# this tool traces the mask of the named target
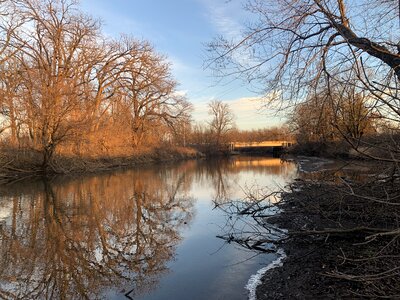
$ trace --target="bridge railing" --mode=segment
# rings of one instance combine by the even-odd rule
[[[234,150],[235,149],[243,148],[262,147],[290,147],[295,142],[291,141],[264,141],[262,142],[234,142],[230,143],[230,149]]]

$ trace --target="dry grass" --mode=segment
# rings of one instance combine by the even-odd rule
[[[179,147],[168,145],[163,145],[159,147],[142,147],[133,149],[131,146],[130,151],[116,151],[106,153],[98,151],[94,151],[85,155],[81,153],[77,154],[72,151],[67,152],[68,147],[62,147],[55,154],[51,162],[51,168],[47,174],[62,174],[90,172],[115,168],[126,167],[142,164],[197,158],[203,155],[192,148]],[[43,170],[42,166],[43,156],[41,152],[31,149],[14,149],[3,146],[0,153],[0,178],[4,181],[8,181],[24,177],[43,174]]]

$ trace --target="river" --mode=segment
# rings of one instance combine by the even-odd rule
[[[188,161],[172,164],[154,165],[76,177],[57,177],[49,181],[33,180],[0,186],[0,298],[11,299],[19,298],[32,299],[98,299],[247,299],[249,291],[244,288],[251,276],[277,258],[276,254],[258,254],[216,237],[232,230],[244,230],[253,225],[251,220],[233,220],[222,207],[231,200],[246,200],[246,191],[260,188],[274,190],[283,187],[295,177],[297,169],[293,163],[270,157],[246,157],[238,156],[229,159]]]

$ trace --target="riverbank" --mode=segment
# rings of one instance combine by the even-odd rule
[[[196,159],[204,157],[204,154],[192,148],[184,147],[166,147],[164,148],[152,148],[142,149],[125,156],[114,156],[90,157],[74,155],[68,155],[56,154],[53,159],[46,175],[84,173],[93,173],[99,171],[109,170],[124,167],[130,167],[147,164],[151,164],[163,162],[170,162],[191,159]],[[3,150],[0,159],[0,181],[5,182],[27,177],[43,175],[43,170],[41,165],[43,158],[42,153],[31,150],[12,150]]]
[[[365,164],[356,168],[358,175],[361,166],[365,176],[352,177],[346,173],[346,169],[351,170],[347,161],[339,168],[333,168],[333,161],[302,157],[298,161],[299,167],[305,174],[304,179],[296,180],[291,186],[291,191],[283,194],[282,201],[279,205],[281,214],[268,218],[268,222],[288,230],[288,238],[280,244],[287,256],[282,267],[275,268],[266,273],[257,289],[257,299],[331,299],[354,298],[400,298],[400,244],[399,219],[400,215],[398,177],[389,175],[384,165],[370,165],[368,170]],[[314,172],[326,168],[326,172]]]

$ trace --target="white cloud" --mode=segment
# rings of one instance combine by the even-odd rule
[[[266,109],[260,111],[260,108],[265,100],[265,97],[244,97],[225,101],[223,103],[228,103],[235,116],[235,120],[236,124],[239,129],[256,129],[281,125],[285,120],[275,115],[275,111]],[[202,123],[207,121],[211,118],[208,114],[208,103],[214,98],[210,97],[207,101],[195,102],[193,116],[194,121]]]

